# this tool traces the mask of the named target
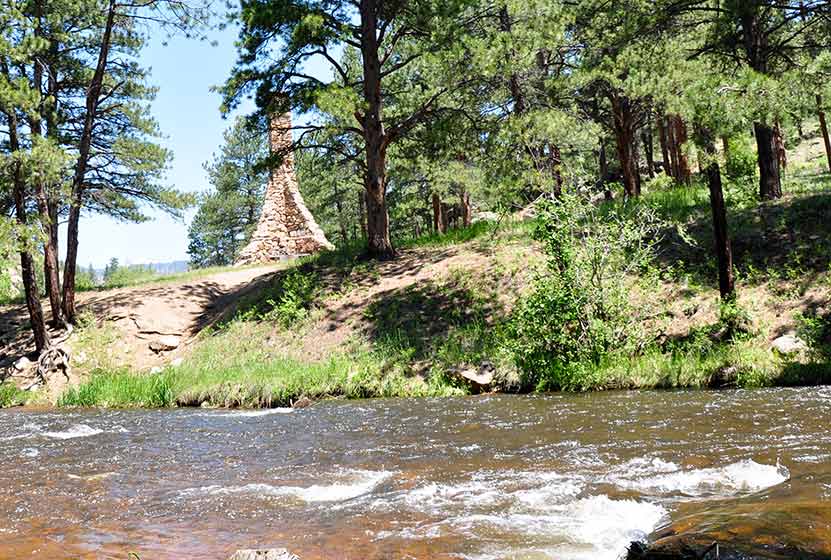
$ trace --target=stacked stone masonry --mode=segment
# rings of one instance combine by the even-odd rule
[[[270,128],[269,137],[271,152],[284,154],[281,165],[271,172],[265,195],[261,216],[249,243],[239,254],[236,265],[245,265],[275,261],[295,256],[311,254],[326,249],[334,249],[306,206],[299,191],[294,169],[294,159],[290,148],[292,144],[291,131],[291,117],[288,113],[273,117]]]

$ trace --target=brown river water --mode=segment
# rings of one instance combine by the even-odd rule
[[[713,510],[728,519],[751,512],[758,518],[779,489],[800,493],[801,481],[831,476],[831,387],[717,392],[627,392],[583,395],[493,396],[452,399],[331,401],[304,410],[244,411],[171,410],[159,411],[0,411],[0,558],[126,558],[133,551],[144,560],[175,558],[225,559],[237,548],[286,547],[304,559],[617,559],[631,541],[645,536],[668,521]],[[828,509],[831,485],[803,487],[801,508],[811,524]],[[781,526],[817,535],[813,525],[802,528],[797,514]]]

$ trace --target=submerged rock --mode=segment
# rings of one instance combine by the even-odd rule
[[[781,560],[795,558],[806,560],[831,560],[831,497],[828,493],[831,476],[817,476],[807,475],[783,483],[771,489],[741,498],[704,505],[702,510],[679,518],[652,534],[646,543],[631,543],[626,560],[715,560]]]
[[[306,408],[313,405],[314,401],[305,396],[300,398],[292,403],[291,407],[295,409],[299,409]]]
[[[300,558],[292,554],[285,549],[264,549],[260,550],[238,550],[231,556],[229,560],[300,560]]]

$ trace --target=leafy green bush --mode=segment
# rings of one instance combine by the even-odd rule
[[[522,373],[522,386],[544,390],[582,388],[586,369],[598,365],[611,349],[621,350],[638,342],[638,329],[634,328],[627,279],[630,273],[646,268],[653,257],[659,223],[650,209],[642,205],[621,206],[601,212],[589,202],[566,196],[542,209],[535,238],[543,243],[547,261],[545,269],[535,278],[533,290],[517,304],[507,329],[506,344],[511,348],[516,363]]]
[[[799,336],[807,343],[814,357],[820,360],[827,360],[831,359],[831,315],[822,315],[814,313],[798,317],[799,326],[798,331]]]
[[[25,404],[29,398],[29,394],[18,389],[17,387],[10,383],[0,382],[0,408],[15,406],[19,406]]]
[[[263,314],[263,320],[274,321],[285,327],[289,327],[306,318],[318,294],[317,277],[312,273],[305,273],[296,268],[288,271],[278,286],[274,297],[267,299],[266,304],[269,310]]]
[[[725,173],[728,178],[734,181],[755,177],[757,166],[757,156],[751,139],[745,135],[740,135],[729,139],[729,145],[725,169]]]

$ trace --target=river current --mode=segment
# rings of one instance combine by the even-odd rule
[[[490,396],[454,399],[330,401],[302,410],[227,411],[195,410],[135,411],[0,411],[0,558],[125,558],[136,551],[143,560],[174,558],[226,559],[238,548],[286,547],[304,559],[617,559],[630,543],[677,516],[707,509],[708,504],[747,500],[787,481],[795,485],[802,475],[831,475],[831,387],[710,392],[631,392],[540,396]]]

